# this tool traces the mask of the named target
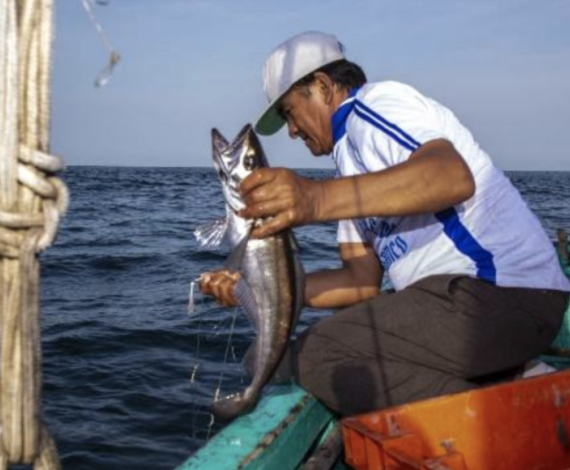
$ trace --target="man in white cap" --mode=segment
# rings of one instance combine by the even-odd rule
[[[250,218],[268,218],[252,235],[261,238],[291,226],[337,220],[342,268],[308,274],[305,301],[308,306],[344,309],[312,326],[292,343],[282,366],[298,383],[341,414],[353,414],[411,401],[465,390],[513,376],[524,363],[538,356],[553,340],[562,322],[570,287],[559,266],[553,245],[514,187],[450,110],[407,85],[394,82],[368,83],[362,68],[346,59],[342,45],[333,35],[307,31],[284,42],[271,53],[264,65],[263,83],[270,105],[255,125],[257,133],[271,135],[286,125],[292,139],[301,138],[314,156],[332,154],[339,176],[331,180],[310,180],[290,170],[269,168],[256,171],[241,186],[247,205],[241,215]],[[212,274],[202,282],[202,289],[226,305],[235,303],[232,291],[237,276],[223,271]],[[380,295],[379,288],[384,273],[388,274],[396,293]]]

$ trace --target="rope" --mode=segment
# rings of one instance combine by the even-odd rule
[[[49,126],[51,66],[51,51],[53,39],[53,0],[0,0],[0,331],[0,419],[1,423],[0,448],[0,470],[6,469],[12,464],[32,464],[35,470],[58,470],[60,465],[55,445],[46,426],[41,420],[41,361],[39,319],[39,267],[38,254],[53,243],[62,216],[66,210],[69,198],[66,185],[53,174],[63,168],[63,160],[49,153]]]
[[[52,244],[55,237],[61,216],[67,210],[69,199],[67,187],[60,179],[49,175],[62,169],[63,165],[61,158],[38,151],[34,151],[24,146],[20,146],[19,163],[17,167],[17,182],[31,191],[41,199],[43,212],[10,212],[0,210],[0,255],[12,258],[18,258],[23,240],[18,231],[8,229],[29,229],[35,227],[43,227],[43,234],[38,240],[34,250],[39,253]]]

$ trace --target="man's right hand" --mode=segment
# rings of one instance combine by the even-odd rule
[[[238,272],[232,272],[224,269],[216,271],[203,273],[200,277],[199,283],[201,292],[204,294],[213,296],[217,302],[224,306],[236,306],[237,302],[234,296],[234,290],[236,283],[240,280],[241,276]]]
[[[247,206],[239,212],[240,216],[250,219],[264,219],[263,223],[255,227],[252,233],[252,238],[265,238],[287,228],[304,225],[318,221],[319,202],[324,196],[320,186],[320,182],[303,177],[291,170],[280,168],[262,168],[256,170],[243,181],[240,187],[240,192]]]

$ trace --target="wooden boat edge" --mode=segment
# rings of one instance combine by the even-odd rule
[[[196,469],[207,470],[241,469],[246,468],[250,470],[265,468],[270,461],[278,461],[286,465],[289,461],[291,466],[286,468],[296,468],[330,422],[335,419],[333,413],[311,395],[295,385],[275,387],[261,399],[254,412],[236,419],[232,424],[223,429],[176,470],[192,470]],[[297,439],[297,433],[302,433],[305,439]]]

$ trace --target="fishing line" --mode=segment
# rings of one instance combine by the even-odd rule
[[[198,418],[197,379],[202,370],[201,363],[202,339],[211,340],[220,336],[226,325],[231,321],[229,335],[225,347],[223,366],[227,365],[230,354],[234,363],[239,363],[234,345],[232,340],[234,332],[239,308],[235,308],[230,316],[226,315],[210,329],[213,333],[207,334],[203,331],[203,314],[207,310],[197,309],[195,300],[196,292],[196,284],[201,280],[200,276],[190,282],[188,304],[188,315],[192,320],[197,319],[196,333],[195,362],[192,368],[190,376],[191,392],[196,397],[193,401],[192,420],[192,438],[196,443],[199,431],[197,421]],[[206,441],[210,441],[215,420],[213,413],[206,413],[209,417],[209,421],[206,428]],[[221,392],[222,384],[224,377],[223,368],[218,378],[218,382],[213,394],[213,401],[218,400]],[[241,384],[244,379],[243,374],[240,379]],[[202,304],[205,301],[202,295]]]
[[[189,316],[193,317],[194,316],[198,313],[196,310],[195,293],[195,289],[196,283],[200,282],[201,278],[202,277],[198,277],[191,281],[189,287],[188,304],[188,308],[187,312]],[[201,296],[202,300],[202,304],[203,302],[203,296]]]
[[[200,277],[199,277],[190,282],[190,287],[188,305],[188,316],[193,320],[197,320],[196,330],[195,363],[191,370],[190,383],[191,394],[195,397],[192,401],[192,438],[193,442],[197,442],[199,429],[197,424],[198,416],[198,394],[196,390],[197,386],[196,380],[201,363],[201,338],[203,330],[203,320],[202,315],[197,314],[201,312],[196,312],[195,297],[195,284],[200,281]],[[209,415],[209,422],[206,428],[207,430],[207,441],[209,438],[210,431],[213,424],[213,416],[210,412],[206,414]],[[203,303],[203,295],[202,297],[202,305]]]
[[[193,400],[192,415],[192,439],[195,443],[197,436],[196,423],[198,411],[198,404],[197,395],[195,392],[196,383],[195,381],[198,370],[200,364],[201,344],[200,339],[202,327],[202,318],[198,318],[198,323],[196,333],[196,338],[195,359],[196,361],[192,369],[190,381],[190,385],[191,393],[196,398]]]
[[[103,44],[110,54],[108,63],[98,75],[95,81],[95,87],[100,88],[105,86],[108,82],[116,66],[121,58],[120,56],[113,46],[109,38],[105,32],[102,26],[97,19],[93,10],[93,0],[82,0],[83,7],[87,13],[92,24],[96,30]],[[110,2],[102,0],[96,0],[97,4],[106,6]]]
[[[197,317],[209,311],[202,308],[205,302],[205,298],[197,286],[202,279],[200,276],[189,282],[187,313],[190,318]],[[229,319],[227,318],[223,318],[218,325],[214,327],[214,331],[215,330],[219,329],[221,325]],[[198,306],[196,300],[197,295],[200,300]],[[199,295],[196,292],[198,289]]]
[[[239,364],[241,361],[238,360],[233,342],[232,342],[231,346],[232,356],[234,364]],[[240,384],[243,385],[244,383],[244,376],[243,372],[240,376]]]
[[[199,429],[197,424],[198,416],[198,394],[196,390],[197,386],[196,380],[201,363],[201,338],[203,331],[203,317],[196,312],[195,303],[195,284],[200,281],[199,277],[190,282],[188,310],[188,315],[192,320],[197,320],[196,332],[195,363],[191,371],[190,381],[191,393],[195,397],[192,404],[192,438],[193,442],[197,442]],[[209,421],[206,427],[206,442],[210,439],[211,430],[214,423],[214,417],[212,413],[205,413],[209,417]],[[224,322],[228,319],[224,318],[221,322]],[[214,328],[219,327],[218,323]],[[209,339],[214,336],[204,338]],[[203,303],[203,295],[202,297],[202,305]]]
[[[238,308],[237,307],[233,310],[231,326],[225,351],[223,365],[225,366],[227,363],[229,352],[231,348],[232,340],[233,333],[234,331]],[[219,378],[217,387],[214,394],[214,402],[219,399],[222,383],[224,376],[224,369],[222,369]],[[213,414],[208,429],[207,437],[207,442],[210,438],[212,428],[215,421]]]
[[[196,390],[197,384],[197,378],[201,370],[201,356],[202,344],[201,339],[203,332],[203,314],[207,310],[197,308],[196,303],[196,286],[201,280],[201,276],[192,280],[189,285],[187,313],[190,318],[198,320],[196,336],[195,358],[196,362],[192,368],[190,380],[192,393],[197,397],[193,400],[192,421],[192,439],[196,442],[198,438],[198,427],[197,423],[198,415],[198,403]],[[217,385],[213,393],[213,402],[217,401],[220,397],[222,386],[224,379],[224,370],[231,355],[232,362],[237,365],[240,361],[238,359],[235,346],[232,340],[235,329],[239,307],[236,307],[230,316],[225,316],[209,330],[213,333],[203,335],[205,340],[211,340],[219,336],[226,326],[231,321],[228,338],[226,342],[222,369],[217,380]],[[206,438],[206,443],[212,436],[212,432],[215,421],[215,416],[211,413],[207,413],[209,420],[207,425]],[[244,384],[244,374],[241,374],[239,383]],[[204,302],[204,296],[201,296],[201,306]]]
[[[237,317],[237,307],[233,312],[231,319],[232,319],[231,324],[230,330],[225,350],[223,363],[224,367],[227,363],[228,358],[231,347],[231,343],[235,325],[235,321]],[[214,394],[214,401],[218,401],[221,389],[221,385],[224,377],[224,369],[222,368],[219,378],[217,387]]]

